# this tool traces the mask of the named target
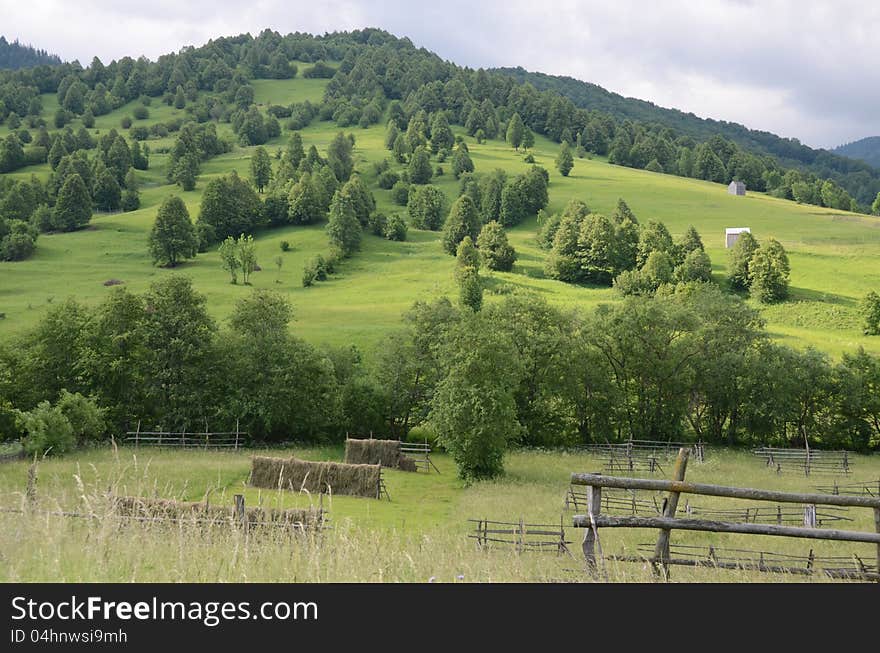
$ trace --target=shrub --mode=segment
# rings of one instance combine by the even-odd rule
[[[401,216],[395,215],[388,219],[384,234],[385,238],[394,241],[405,241],[407,236],[408,228],[406,223]]]
[[[53,407],[47,401],[43,401],[31,411],[21,414],[21,420],[27,435],[22,442],[27,453],[31,455],[56,455],[64,453],[72,449],[77,444],[73,429],[69,421],[58,406]]]
[[[307,287],[312,286],[316,279],[317,273],[315,269],[310,265],[306,265],[303,270],[302,283],[303,287]]]
[[[377,181],[379,187],[386,190],[392,189],[400,180],[399,175],[393,171],[389,170],[385,170],[379,174]]]
[[[383,213],[374,212],[369,216],[368,223],[371,232],[375,235],[384,237],[388,222],[387,218]]]
[[[291,247],[289,242],[286,240],[282,240],[280,243],[280,247],[281,251],[285,252],[290,251]]]
[[[70,393],[63,389],[56,405],[71,425],[73,435],[79,443],[91,440],[99,440],[104,436],[107,426],[104,416],[104,411],[96,403],[94,399],[85,397],[78,393]]]
[[[400,206],[406,206],[408,202],[410,188],[409,184],[401,180],[393,184],[391,191],[391,198],[394,203]]]
[[[146,106],[140,105],[133,108],[132,114],[135,120],[146,120],[149,116],[149,111]]]
[[[129,116],[125,116],[121,119],[120,123],[123,129],[129,129],[131,126],[133,121],[131,117]]]

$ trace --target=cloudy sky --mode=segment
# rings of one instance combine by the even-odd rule
[[[439,54],[443,58],[471,67],[514,66],[590,81],[624,95],[797,138],[813,147],[828,147],[880,133],[880,3],[867,0],[684,0],[553,0],[547,3],[530,0],[479,1],[439,0],[421,6],[412,0],[311,0],[118,0],[112,1],[0,0],[0,33],[86,64],[97,54],[105,63],[125,55],[155,57],[186,45],[198,45],[216,36],[255,33],[266,27],[285,33],[296,31],[315,33],[378,26]]]

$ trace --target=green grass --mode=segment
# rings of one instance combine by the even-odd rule
[[[324,497],[333,528],[317,539],[292,542],[283,535],[245,537],[230,527],[207,528],[188,523],[177,526],[120,524],[112,518],[95,521],[41,514],[24,515],[0,511],[0,582],[39,581],[231,581],[387,581],[424,582],[433,576],[440,581],[514,581],[586,580],[578,548],[583,532],[570,527],[573,511],[561,510],[571,472],[601,469],[602,461],[588,454],[519,451],[506,456],[506,475],[498,480],[465,486],[456,477],[453,462],[444,454],[432,456],[442,473],[384,471],[391,501],[349,497]],[[260,490],[246,486],[251,454],[290,455],[291,451],[208,452],[104,447],[38,463],[37,509],[107,514],[106,493],[164,497],[231,506],[233,494],[243,493],[249,506],[293,507],[319,504],[317,497],[289,492]],[[831,482],[826,478],[806,478],[795,473],[777,475],[750,453],[710,449],[705,463],[690,462],[687,477],[689,481],[805,492]],[[470,518],[557,524],[562,520],[574,557],[546,553],[518,555],[510,550],[478,551],[468,536]],[[675,532],[673,544],[744,548],[801,555],[856,555],[872,563],[877,549],[869,545],[701,533]],[[764,575],[753,571],[721,571],[674,568],[674,580],[707,582],[802,581],[802,576]],[[28,461],[0,464],[0,509],[26,506],[24,499]],[[604,554],[634,553],[639,544],[656,540],[655,530],[608,529],[600,534]],[[608,562],[608,578],[615,581],[649,581],[652,573],[641,564]],[[853,456],[854,479],[876,479],[880,474],[880,457]],[[871,510],[852,509],[844,515],[854,521],[830,523],[846,530],[874,530]],[[309,459],[341,459],[341,447],[296,448],[295,455]],[[710,508],[731,508],[744,502],[687,495],[680,503]],[[663,464],[666,477],[671,473],[671,462]]]
[[[857,305],[867,291],[880,288],[880,218],[802,205],[751,192],[747,197],[730,197],[722,185],[614,166],[599,158],[577,159],[570,177],[562,178],[552,164],[559,146],[539,137],[533,152],[538,163],[551,171],[550,211],[560,211],[571,198],[580,198],[596,211],[611,212],[620,196],[626,200],[641,221],[662,220],[676,236],[693,223],[703,237],[718,281],[723,281],[728,257],[723,245],[725,227],[749,226],[757,238],[777,237],[788,250],[792,269],[792,300],[778,306],[761,307],[771,334],[794,347],[815,346],[835,356],[860,346],[880,354],[880,339],[862,336]],[[147,237],[161,200],[171,194],[181,195],[195,219],[203,190],[211,177],[234,170],[249,176],[249,160],[254,148],[240,148],[206,162],[196,190],[185,193],[165,183],[167,156],[156,151],[171,144],[172,136],[160,141],[148,141],[153,152],[150,170],[141,174],[143,208],[133,213],[94,216],[91,228],[77,233],[40,236],[35,257],[20,263],[0,263],[0,311],[7,315],[0,323],[0,337],[9,337],[32,327],[51,304],[71,295],[92,305],[107,295],[106,279],[120,279],[133,291],[143,291],[155,278],[174,273],[190,274],[197,288],[208,296],[210,312],[219,320],[225,319],[235,301],[250,290],[229,284],[215,249],[172,271],[152,267],[146,249]],[[307,289],[301,288],[301,268],[309,258],[327,249],[322,225],[266,231],[258,234],[258,260],[263,269],[252,277],[253,287],[277,289],[290,297],[297,315],[292,330],[313,343],[374,345],[387,330],[400,324],[400,316],[415,300],[455,293],[452,258],[442,253],[437,233],[411,230],[408,242],[394,243],[365,234],[363,249],[330,280]],[[618,298],[610,289],[576,287],[545,278],[542,267],[547,254],[537,246],[534,218],[509,231],[520,258],[511,273],[490,273],[488,301],[493,301],[492,290],[505,286],[534,290],[558,305],[588,308]],[[354,129],[358,167],[373,186],[379,209],[389,214],[405,210],[390,203],[390,192],[376,189],[371,164],[391,155],[383,148],[384,126]],[[257,102],[285,104],[306,99],[319,100],[327,80],[297,80],[258,80],[254,83]],[[479,144],[467,139],[477,173],[500,167],[512,175],[528,168],[522,157],[499,140]],[[333,123],[314,123],[302,132],[306,147],[314,143],[322,153],[338,129]],[[146,125],[183,113],[153,101]],[[116,126],[130,110],[128,105],[98,119],[100,132]],[[445,162],[446,174],[434,181],[453,199],[458,187]],[[292,243],[279,276],[273,263],[283,239]],[[16,176],[48,175],[47,165],[19,171]],[[272,154],[285,145],[288,133],[267,144]],[[54,96],[45,96],[46,115],[51,116]],[[218,133],[230,134],[229,124],[219,124]]]

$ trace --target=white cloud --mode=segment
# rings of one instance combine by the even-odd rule
[[[665,2],[626,0],[558,0],[552,4],[521,0],[482,2],[451,0],[422,7],[405,1],[333,0],[325,2],[198,0],[186,3],[167,0],[102,2],[87,0],[75,4],[50,0],[0,0],[3,33],[87,64],[96,53],[102,60],[143,54],[151,58],[220,36],[271,29],[317,33],[371,26],[380,27],[434,51],[442,57],[469,66],[515,66],[592,81],[614,91],[713,118],[741,122],[754,128],[796,137],[813,146],[828,146],[880,132],[880,117],[875,108],[880,100],[880,38],[880,5],[851,0],[833,2],[785,0],[673,0]]]

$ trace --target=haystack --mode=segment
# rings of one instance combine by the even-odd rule
[[[172,521],[189,521],[216,524],[232,523],[235,518],[234,506],[211,505],[201,502],[185,502],[172,500],[125,496],[113,498],[116,515],[143,520]],[[319,509],[286,509],[266,508],[258,507],[245,508],[245,517],[249,527],[264,526],[288,526],[306,529],[321,528],[325,519],[324,511]]]
[[[250,484],[255,487],[300,491],[304,490],[313,493],[329,492],[333,494],[378,498],[381,464],[353,464],[330,462],[305,461],[292,457],[287,459],[255,456],[252,460]]]
[[[417,471],[415,461],[400,452],[401,441],[397,440],[357,439],[346,439],[344,462],[351,464],[379,464],[384,467],[398,469],[405,471]]]

